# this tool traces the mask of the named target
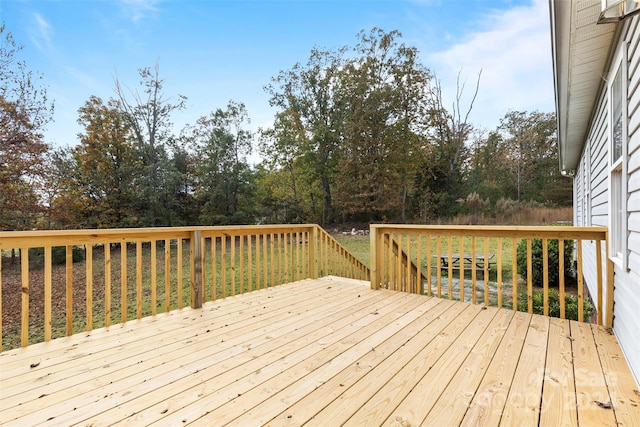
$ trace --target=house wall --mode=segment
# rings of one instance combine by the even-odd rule
[[[613,48],[617,49],[625,42],[627,50],[627,152],[626,162],[627,196],[626,204],[627,214],[627,251],[626,266],[622,263],[616,263],[614,269],[614,331],[637,382],[640,384],[640,45],[640,17],[636,16],[624,23],[617,42]],[[605,83],[592,118],[587,138],[574,182],[574,224],[580,225],[609,226],[610,192],[609,167],[610,145],[609,112],[607,87]],[[596,295],[595,269],[593,265],[586,265],[583,271],[586,283],[592,296]],[[588,259],[594,259],[595,245],[591,242],[584,242],[583,248]]]

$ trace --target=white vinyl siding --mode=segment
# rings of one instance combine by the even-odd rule
[[[622,220],[623,245],[627,249],[624,263],[609,250],[609,256],[615,261],[614,274],[614,332],[637,381],[640,382],[640,288],[640,24],[640,16],[625,21],[614,52],[613,61],[608,68],[611,74],[606,77],[608,83],[603,85],[593,112],[577,174],[574,180],[575,216],[576,224],[580,221],[581,225],[612,226],[614,198],[611,179],[616,165],[612,161],[610,86],[618,66],[625,68],[623,109],[626,137],[623,144],[623,156],[620,160],[621,172],[619,185],[623,186],[623,193],[619,193],[622,206],[626,214]],[[596,295],[594,266],[584,266],[583,271],[586,285],[592,295]],[[592,256],[595,246],[591,241],[583,242],[584,255]],[[626,62],[621,58],[626,48]],[[611,229],[610,240],[614,237]]]

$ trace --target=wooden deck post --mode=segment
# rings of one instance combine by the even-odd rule
[[[378,263],[378,236],[377,227],[371,223],[370,228],[370,274],[371,290],[377,290],[379,286],[378,271],[379,264]]]
[[[190,242],[190,288],[191,308],[201,308],[203,296],[201,291],[203,282],[202,275],[203,256],[202,245],[202,233],[198,230],[191,231]]]
[[[313,225],[309,231],[308,256],[308,270],[309,278],[314,279],[318,279],[318,271],[317,252],[318,238],[319,234],[318,225]]]

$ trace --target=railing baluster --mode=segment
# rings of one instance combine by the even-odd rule
[[[151,310],[152,315],[157,315],[157,261],[156,257],[157,257],[156,249],[157,241],[152,239],[150,243],[151,255],[150,254],[151,260]]]
[[[52,250],[50,245],[44,247],[44,263],[45,267],[44,290],[44,341],[51,341],[52,331]]]
[[[428,276],[428,286],[427,295],[432,297],[432,258],[431,254],[432,246],[432,238],[430,234],[427,234],[426,239],[426,256]],[[436,261],[436,267],[439,271],[440,266],[439,265],[440,261],[438,258]]]
[[[65,322],[66,326],[66,335],[69,336],[73,334],[73,274],[72,270],[73,261],[72,254],[73,246],[67,244],[66,249],[65,280],[66,320]]]
[[[453,261],[452,263],[453,257],[453,236],[448,234],[447,239],[448,266],[448,296],[449,300],[453,300]],[[463,260],[461,257],[460,261],[462,266]],[[459,255],[462,256],[462,254]]]
[[[109,242],[105,242],[103,245],[104,254],[105,276],[105,326],[107,327],[111,325],[111,305],[112,301],[111,288],[111,248]]]
[[[196,230],[191,232],[190,239],[190,292],[191,308],[202,308],[202,298],[203,300],[202,289],[203,284],[202,269],[203,252],[202,243],[202,231]]]
[[[141,242],[139,239],[136,243],[136,313],[137,319],[142,319],[142,247]]]
[[[182,238],[178,238],[177,241],[177,284],[178,306],[179,309],[183,308],[183,242]]]
[[[483,270],[484,276],[484,303],[485,307],[488,307],[490,303],[489,298],[489,262],[490,264],[489,255],[489,238],[484,236],[484,257],[483,262],[484,272]]]
[[[442,298],[441,287],[442,266],[441,259],[442,253],[442,249],[441,236],[437,235],[436,238],[436,256],[437,254],[436,261],[438,262],[437,275],[437,284],[436,282],[437,290],[437,298]],[[452,261],[449,259],[449,264]]]
[[[253,291],[253,264],[252,260],[253,256],[252,257],[253,245],[253,234],[249,234],[247,237],[247,256],[248,272],[247,277],[248,275],[248,288],[249,292]]]
[[[267,252],[268,244],[268,234],[263,234],[263,249],[262,247],[263,253],[263,278],[264,288],[268,288],[268,250]]]
[[[471,291],[471,298],[472,304],[476,305],[477,296],[477,292],[476,288],[477,284],[477,274],[475,266],[476,252],[476,237],[472,235],[471,240],[471,258],[472,262],[471,269],[472,280]],[[460,262],[462,264],[464,263],[464,259],[461,259]]]
[[[246,237],[245,235],[239,235],[239,251],[240,255],[239,259],[240,277],[240,289],[241,295],[245,293],[245,249],[244,244]]]
[[[601,240],[597,239],[595,241],[596,258],[597,292],[597,324],[602,326],[603,322],[603,280],[602,261],[601,244]],[[578,265],[578,269],[581,270],[582,269],[582,265]]]
[[[558,288],[559,288],[558,298],[560,301],[560,319],[566,319],[566,308],[564,302],[564,291],[565,293],[564,284],[564,274],[561,274],[559,278]],[[558,243],[558,269],[564,273],[565,266],[564,263],[564,240],[559,238]],[[562,242],[562,244],[559,243]]]
[[[527,241],[527,289],[528,309],[528,313],[533,313],[533,303],[532,272],[532,238],[528,236]]]
[[[548,316],[549,310],[549,306],[548,302],[549,296],[549,271],[548,248],[548,239],[544,238],[542,241],[543,270],[543,311],[544,315]],[[558,239],[558,244],[562,243],[564,242]],[[563,270],[560,270],[560,274],[563,275]]]
[[[517,241],[515,237],[512,240],[512,307],[513,311],[517,311],[518,307],[518,288],[517,265]]]
[[[85,262],[86,272],[86,293],[85,297],[86,301],[86,330],[90,332],[93,328],[93,248],[91,244],[86,244],[86,258]]]
[[[29,282],[29,247],[24,247],[20,248],[21,266],[21,281],[22,285],[21,306],[22,311],[21,314],[21,346],[24,347],[28,346],[29,340],[29,295],[30,291]]]
[[[165,265],[164,263],[165,268],[164,272],[165,278],[165,312],[169,312],[171,307],[170,302],[170,298],[171,268],[171,239],[165,239],[164,257]]]
[[[231,235],[231,256],[230,265],[231,273],[230,271],[231,277],[231,295],[235,297],[236,291],[236,268],[235,239],[235,235]]]
[[[275,265],[276,267],[275,258],[275,233],[271,233],[270,236],[270,255],[271,277],[271,286],[276,286],[275,279],[276,270]]]
[[[584,284],[582,268],[582,240],[578,239],[576,242],[577,256],[577,260],[579,267],[577,272],[578,298],[578,321],[583,323],[584,319]],[[563,271],[560,273],[563,274]]]
[[[464,269],[464,265],[463,258],[460,258],[459,272],[459,278],[460,286],[459,284],[460,301],[464,301],[465,295],[465,290]],[[465,251],[464,248],[464,236],[460,235],[459,238],[459,257],[463,257]]]
[[[502,237],[497,238],[496,265],[497,273],[496,271],[497,277],[497,304],[500,309],[503,305],[503,298],[502,294],[503,290],[502,285],[502,254],[503,246]]]
[[[227,245],[226,243],[227,239],[227,235],[223,234],[221,237],[221,260],[220,271],[221,289],[222,299],[226,298],[227,294],[227,261]]]
[[[127,243],[124,239],[121,243],[121,308],[121,323],[126,323],[128,316],[127,297],[128,299],[127,284],[127,247]]]

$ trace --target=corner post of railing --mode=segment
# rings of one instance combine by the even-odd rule
[[[311,227],[309,238],[308,264],[309,278],[314,279],[318,278],[317,248],[319,235],[319,225],[315,224]]]
[[[606,268],[606,314],[604,322],[605,328],[609,329],[613,327],[614,305],[614,264],[609,255],[609,246],[608,229],[605,232],[605,240],[604,242],[605,246]]]
[[[378,230],[376,225],[372,224],[370,226],[370,275],[371,289],[376,291],[379,287],[379,280],[378,276],[379,272],[379,263],[378,254],[379,250],[378,241]]]
[[[201,291],[203,282],[202,273],[203,258],[202,243],[202,232],[199,230],[192,230],[190,237],[190,288],[191,308],[201,308],[202,304],[203,296]]]

